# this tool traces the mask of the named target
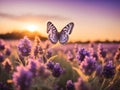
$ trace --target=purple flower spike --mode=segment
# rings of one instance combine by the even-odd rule
[[[58,77],[63,73],[63,69],[61,67],[59,63],[56,63],[54,66],[53,71],[52,69],[52,74],[54,77]]]
[[[6,61],[8,62],[6,62],[4,67],[7,73],[9,73],[12,69],[12,64],[11,66],[10,62]]]
[[[4,56],[1,52],[0,55],[0,63],[4,61]]]
[[[119,62],[120,62],[120,47],[115,54],[114,59]]]
[[[83,48],[79,50],[76,57],[77,57],[77,59],[81,62],[84,60],[85,56],[90,56],[90,53]]]
[[[52,51],[53,50],[49,49],[46,54],[46,57],[49,59],[52,55]]]
[[[31,85],[32,78],[32,74],[29,70],[22,66],[18,66],[17,68],[17,72],[14,72],[13,75],[13,81],[16,87],[16,90],[29,90]]]
[[[4,50],[5,49],[5,45],[3,40],[0,39],[0,50]]]
[[[80,78],[77,80],[79,81],[74,83],[75,86],[75,90],[89,90],[88,86],[86,85],[84,81]]]
[[[115,65],[114,67],[112,61],[110,61],[104,66],[103,71],[102,73],[105,78],[110,78],[114,77],[115,73]]]
[[[68,51],[67,56],[68,60],[73,61],[74,57],[74,56],[71,51]]]
[[[66,90],[75,90],[75,88],[74,83],[70,80],[68,80],[66,84]]]
[[[83,72],[84,73],[87,75],[90,75],[95,71],[96,67],[96,62],[95,58],[91,57],[87,57],[87,55],[82,63],[81,61],[80,68]]]
[[[9,90],[7,86],[1,82],[0,83],[0,90]]]
[[[30,59],[28,64],[27,67],[30,72],[31,70],[31,72],[34,78],[36,75],[36,74],[38,66],[38,62],[33,59]]]
[[[35,46],[34,51],[34,55],[37,56],[39,54],[43,54],[43,50],[41,46],[40,45],[36,45],[38,46]]]
[[[29,56],[31,51],[31,46],[32,48],[31,43],[31,42],[26,36],[22,39],[21,39],[18,45],[18,49],[19,51],[22,55],[23,56]]]
[[[74,47],[74,49],[73,49],[76,54],[78,51],[78,44],[75,44]]]
[[[50,75],[50,71],[47,69],[46,65],[41,63],[38,69],[38,76],[39,76],[44,79],[45,79]]]
[[[52,61],[49,61],[47,64],[47,68],[52,70],[54,68],[54,64],[56,64]]]
[[[107,54],[106,50],[105,50],[101,44],[99,44],[98,47],[98,55],[101,57],[105,58]]]
[[[101,76],[102,74],[102,65],[97,65],[96,68],[96,76]]]
[[[8,48],[6,48],[5,54],[8,56],[10,56],[11,52],[12,51]]]

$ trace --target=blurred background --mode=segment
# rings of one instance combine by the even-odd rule
[[[120,42],[120,1],[118,0],[0,0],[0,38],[7,39],[18,39],[24,36],[25,35],[27,35],[32,38],[37,35],[41,36],[42,40],[47,39],[46,26],[47,22],[50,21],[55,25],[58,30],[59,31],[70,22],[74,22],[75,26],[69,39],[70,42],[74,42],[79,41],[77,42],[96,41],[116,41]]]

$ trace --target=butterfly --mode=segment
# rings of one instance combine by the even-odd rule
[[[47,24],[47,33],[49,34],[48,37],[50,41],[54,44],[55,44],[59,41],[61,44],[65,44],[68,40],[69,38],[69,34],[73,33],[72,32],[73,26],[74,28],[74,23],[72,22],[66,25],[61,31],[62,32],[58,32],[56,28],[52,23],[52,22],[49,21]]]

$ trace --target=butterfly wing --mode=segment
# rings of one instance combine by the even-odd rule
[[[50,41],[54,44],[56,44],[58,40],[58,32],[55,26],[49,21],[47,24],[47,33],[49,34],[48,37]]]
[[[71,34],[72,30],[74,26],[74,23],[70,22],[72,23],[67,24],[62,30],[60,33],[59,42],[62,44],[66,43],[68,41],[69,37],[68,35]]]

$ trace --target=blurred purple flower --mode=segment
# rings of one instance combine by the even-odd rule
[[[36,56],[39,54],[43,54],[43,50],[41,46],[37,45],[36,47],[35,45],[34,54]]]
[[[95,47],[95,43],[91,42],[89,45],[90,48],[94,48]]]
[[[64,71],[60,65],[61,64],[57,63],[54,65],[54,67],[52,71],[52,75],[55,77],[59,77]]]
[[[0,83],[0,90],[9,90],[7,86],[1,82]]]
[[[71,61],[73,61],[74,57],[74,56],[71,51],[68,51],[67,54],[67,59]]]
[[[6,48],[5,53],[5,55],[10,56],[11,52],[12,51],[8,48]]]
[[[95,58],[91,57],[93,56],[89,57],[87,55],[84,60],[84,62],[83,60],[80,64],[80,68],[83,72],[84,73],[87,75],[90,75],[95,71],[96,67],[96,62]]]
[[[74,47],[74,49],[73,49],[76,54],[78,51],[78,44],[75,44]]]
[[[98,64],[100,65],[96,65],[96,76],[101,76],[102,74],[102,65]]]
[[[106,64],[103,69],[103,72],[102,73],[105,78],[110,78],[114,77],[115,73],[115,66],[114,66],[112,61],[110,61],[107,63]]]
[[[53,88],[54,90],[58,90],[59,86],[57,83],[55,83]]]
[[[36,60],[32,59],[30,59],[28,64],[27,67],[30,72],[31,70],[31,72],[34,78],[36,76],[37,72],[38,64],[39,64]]]
[[[44,46],[45,44],[45,49],[48,49],[50,46],[50,42],[47,40],[46,39]]]
[[[49,59],[52,55],[52,51],[53,50],[49,49],[46,54],[46,57]]]
[[[89,49],[91,56],[92,56],[97,60],[98,60],[98,56],[96,52],[95,52],[93,47],[95,46],[91,46]]]
[[[20,54],[18,54],[19,58],[18,62],[20,62],[21,61],[23,65],[25,66],[26,63],[25,63],[25,57]],[[26,59],[26,60],[28,60]],[[19,60],[21,60],[19,61]]]
[[[98,46],[98,55],[101,57],[105,58],[107,54],[107,52],[100,43]]]
[[[23,57],[20,53],[18,56],[19,56],[19,58],[23,63],[24,59],[24,55]]]
[[[49,61],[47,64],[47,68],[52,70],[54,67],[55,63],[53,61]]]
[[[35,46],[34,53],[35,56],[37,56],[39,51],[38,50],[38,46]]]
[[[12,69],[12,65],[8,62],[6,62],[4,66],[5,69],[8,74]]]
[[[4,56],[0,51],[0,63],[4,61]]]
[[[31,51],[31,46],[32,48],[31,43],[31,42],[26,36],[22,39],[21,39],[18,45],[18,49],[19,51],[22,55],[23,56],[29,56]]]
[[[90,90],[83,80],[80,78],[79,78],[77,82],[74,83],[75,87],[75,90]]]
[[[114,59],[119,62],[120,62],[120,47],[115,54]]]
[[[98,57],[97,53],[94,52],[92,56],[97,60],[98,60]]]
[[[75,90],[75,88],[74,83],[70,80],[68,80],[66,84],[66,90]]]
[[[50,74],[50,72],[47,68],[45,64],[41,63],[39,66],[38,71],[38,76],[39,76],[44,79],[48,77]]]
[[[32,79],[32,73],[26,68],[22,66],[18,66],[17,69],[17,71],[13,73],[13,81],[16,87],[16,90],[29,90],[31,85]]]
[[[85,56],[90,56],[90,53],[86,50],[83,48],[81,49],[79,49],[78,53],[77,51],[77,56],[76,56],[79,61],[82,62],[84,60]]]
[[[5,45],[3,40],[0,39],[0,50],[4,50],[5,49]]]

